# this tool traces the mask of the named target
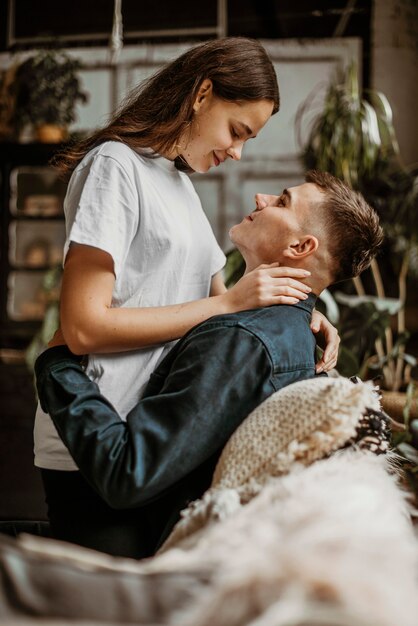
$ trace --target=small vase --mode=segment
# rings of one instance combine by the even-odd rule
[[[35,136],[36,140],[42,143],[59,143],[65,140],[68,136],[68,132],[66,128],[58,125],[52,124],[44,124],[36,127],[35,132]]]

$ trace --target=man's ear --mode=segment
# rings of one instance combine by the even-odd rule
[[[204,79],[199,88],[195,101],[193,105],[193,111],[198,112],[204,102],[209,99],[213,92],[213,85],[211,79]]]
[[[312,235],[306,235],[296,240],[289,244],[287,248],[283,252],[283,256],[290,258],[294,260],[301,259],[305,258],[315,253],[319,246],[319,242],[317,238]]]

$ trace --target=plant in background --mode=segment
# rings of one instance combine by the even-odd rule
[[[302,159],[305,169],[314,168],[330,172],[361,192],[369,203],[378,211],[386,236],[386,253],[373,261],[371,269],[352,281],[352,287],[347,294],[350,283],[345,283],[346,291],[338,290],[328,294],[334,309],[337,301],[339,306],[332,322],[338,326],[341,338],[341,348],[337,367],[340,373],[347,376],[356,374],[363,378],[380,377],[379,386],[392,392],[383,392],[382,405],[392,416],[404,422],[393,434],[392,443],[403,457],[406,476],[418,497],[418,400],[417,386],[412,377],[412,371],[417,362],[415,357],[406,352],[408,333],[405,321],[405,306],[408,294],[408,273],[418,275],[418,173],[402,166],[392,119],[391,107],[383,94],[375,91],[367,91],[367,101],[360,93],[356,66],[352,65],[345,74],[340,74],[328,88],[324,99],[319,100],[319,92],[309,96],[299,109],[296,120],[299,141],[308,127],[308,138],[303,147]],[[398,389],[405,389],[407,394],[399,394]]]
[[[44,125],[53,125],[65,128],[75,121],[75,109],[77,102],[86,103],[87,95],[81,88],[78,72],[82,66],[80,61],[72,58],[65,53],[52,50],[41,50],[18,65],[11,87],[15,102],[15,122],[18,132],[28,124],[38,127]]]
[[[405,351],[408,335],[405,323],[405,308],[408,273],[418,265],[413,260],[417,258],[418,208],[418,178],[416,172],[409,171],[401,165],[390,105],[383,94],[371,90],[367,92],[368,99],[363,98],[360,92],[356,67],[353,63],[345,74],[339,74],[336,80],[329,85],[324,99],[318,90],[309,96],[299,109],[296,118],[297,132],[300,144],[302,134],[309,128],[307,141],[303,144],[302,159],[304,167],[328,171],[362,193],[368,202],[378,211],[387,236],[387,251],[390,250],[393,263],[389,268],[388,255],[372,262],[370,274],[352,280],[356,294],[337,292],[333,296],[343,306],[339,323],[342,345],[338,369],[345,375],[357,374],[364,377],[380,374],[382,388],[394,390],[405,388],[411,381],[411,371],[417,360]],[[391,290],[392,284],[383,285],[381,266],[388,273],[396,276],[397,288],[396,297],[386,295],[387,287]],[[369,296],[367,291],[372,289],[375,293]],[[395,338],[392,330],[395,325]]]
[[[32,340],[26,350],[25,359],[29,368],[33,370],[37,356],[47,347],[47,343],[52,337],[59,326],[59,299],[62,273],[62,269],[61,265],[57,265],[46,272],[43,278],[42,285],[42,290],[46,306],[44,315],[41,327]]]
[[[224,270],[224,279],[226,287],[229,288],[236,284],[243,275],[245,270],[245,263],[243,258],[241,254],[238,249],[232,248],[226,255],[226,264]]]
[[[399,154],[393,123],[391,107],[385,96],[379,92],[368,90],[370,102],[363,98],[360,93],[356,66],[354,62],[345,73],[338,72],[335,81],[328,86],[324,100],[320,89],[316,89],[299,108],[296,115],[297,140],[302,147],[302,161],[306,169],[314,168],[332,173],[355,189],[361,189],[370,181],[375,181],[386,174]],[[302,134],[309,122],[308,116],[311,122],[307,142],[302,141]]]

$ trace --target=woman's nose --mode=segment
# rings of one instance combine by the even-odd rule
[[[242,144],[238,144],[233,146],[232,146],[227,150],[227,154],[234,160],[239,160],[241,159],[242,151]]]

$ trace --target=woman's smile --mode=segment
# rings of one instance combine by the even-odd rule
[[[268,100],[260,100],[241,103],[224,101],[213,94],[211,81],[203,81],[206,88],[203,94],[195,103],[195,110],[191,130],[184,139],[184,147],[179,153],[182,157],[194,171],[201,173],[207,172],[211,167],[219,167],[228,157],[234,160],[240,160],[243,146],[248,139],[257,135],[272,114],[273,102]]]

